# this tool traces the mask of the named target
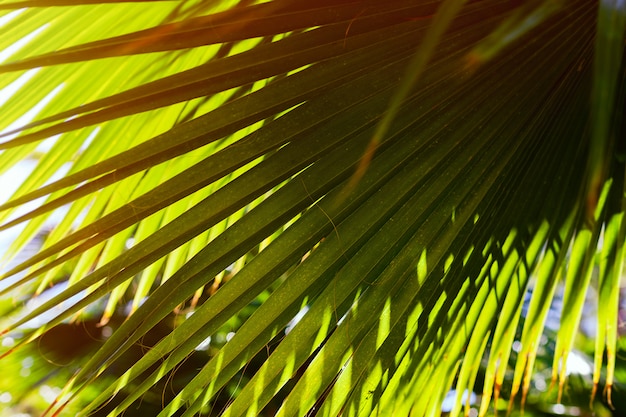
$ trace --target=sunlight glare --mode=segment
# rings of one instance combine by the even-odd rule
[[[8,336],[7,336],[2,339],[2,344],[0,344],[4,347],[12,347],[15,343],[15,341],[12,337]]]
[[[5,87],[0,90],[0,106],[2,106],[21,88],[41,69],[38,68],[27,71],[14,81]],[[10,126],[6,130],[10,130],[13,128]]]
[[[42,385],[39,390],[39,393],[47,403],[52,403],[57,397],[61,392],[61,389],[57,387],[51,387],[48,385]]]
[[[36,37],[46,28],[50,25],[46,24],[39,28],[13,44],[7,48],[0,52],[0,63],[6,62],[6,60],[28,44]]]
[[[4,393],[0,394],[0,403],[7,403],[11,402],[12,398],[12,395],[8,392],[2,392]]]
[[[567,356],[566,367],[566,374],[592,375],[593,371],[591,365],[587,362],[583,356],[574,351],[573,351]]]
[[[29,123],[33,120],[35,116],[45,108],[49,103],[61,90],[64,86],[64,83],[62,83],[49,93],[31,109],[4,130],[7,132]],[[2,138],[2,143],[5,143],[13,138],[21,132],[16,132],[15,134],[7,136]]]
[[[2,27],[9,23],[12,20],[22,13],[27,9],[24,8],[22,9],[18,9],[11,12],[1,17],[0,18],[0,27]]]

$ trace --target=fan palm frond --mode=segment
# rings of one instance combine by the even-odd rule
[[[567,380],[566,363],[574,344],[587,290],[595,282],[599,296],[592,395],[602,386],[610,402],[617,346],[619,289],[626,237],[623,158],[626,12],[623,2],[555,1],[551,0],[339,1],[0,1],[1,72],[0,167],[3,171],[34,155],[37,167],[0,206],[0,231],[23,227],[7,255],[1,287],[4,335],[18,341],[4,352],[4,362],[63,326],[88,318],[101,341],[68,368],[73,373],[47,412],[121,415],[144,398],[159,405],[158,415],[438,415],[451,386],[458,392],[451,415],[461,414],[467,390],[481,390],[480,416],[499,404],[507,380],[510,404],[527,394],[550,305],[559,285],[564,289],[561,325],[558,329],[552,367],[560,398]],[[62,215],[31,257],[17,257],[61,209]],[[193,362],[193,372],[180,374],[185,361]],[[36,307],[24,302],[32,297],[43,299]]]

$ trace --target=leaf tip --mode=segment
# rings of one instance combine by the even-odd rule
[[[604,395],[611,410],[615,410],[615,408],[612,402],[612,385],[609,383],[607,383],[604,389]]]

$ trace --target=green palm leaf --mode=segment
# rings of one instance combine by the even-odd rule
[[[500,408],[505,389],[512,408],[519,390],[524,404],[552,299],[558,286],[564,287],[562,321],[556,339],[552,368],[560,399],[567,380],[566,364],[580,321],[587,288],[597,281],[599,304],[592,397],[602,384],[610,401],[616,363],[619,291],[625,238],[623,137],[625,8],[622,2],[481,1],[325,1],[183,1],[0,1],[1,47],[7,52],[1,64],[0,166],[3,171],[34,155],[38,165],[12,196],[0,200],[0,232],[23,227],[7,254],[1,289],[5,341],[12,338],[2,360],[8,362],[75,320],[92,320],[101,340],[63,373],[65,388],[47,408],[50,413],[123,415],[144,401],[155,405],[154,415],[439,415],[450,388],[457,391],[452,416],[463,412],[463,392],[482,391],[479,414]],[[60,208],[66,211],[33,255],[19,256]],[[45,299],[49,287],[60,288],[37,307],[11,308],[36,294]]]

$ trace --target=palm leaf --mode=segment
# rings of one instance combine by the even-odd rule
[[[342,415],[437,415],[451,386],[458,392],[452,415],[462,413],[464,391],[482,390],[480,415],[499,405],[509,363],[513,368],[510,404],[521,389],[525,401],[548,310],[558,284],[565,288],[563,318],[557,337],[553,369],[560,396],[568,379],[564,365],[573,344],[594,265],[599,264],[599,309],[593,396],[602,382],[610,401],[617,342],[617,311],[624,242],[624,168],[619,139],[623,132],[625,10],[621,2],[479,1],[331,1],[210,2],[206,1],[2,1],[0,11],[6,17],[0,47],[10,52],[0,66],[0,88],[13,91],[2,105],[0,167],[5,170],[35,153],[38,167],[0,207],[0,232],[23,225],[5,260],[10,261],[43,229],[54,211],[67,210],[33,256],[13,260],[1,277],[0,295],[16,303],[61,284],[64,288],[35,308],[18,309],[3,321],[4,333],[19,341],[1,359],[6,362],[56,328],[88,318],[97,305],[99,326],[114,329],[90,354],[74,364],[73,375],[47,411],[87,415],[101,409],[115,416],[164,393],[159,415]],[[209,351],[172,394],[165,394],[183,366],[210,338]],[[133,350],[165,325],[167,329],[132,363]],[[524,297],[531,290],[531,301],[522,316]],[[513,344],[521,344],[514,363],[511,354]],[[31,330],[32,320],[45,317],[44,323]],[[606,379],[602,366],[606,350]]]

